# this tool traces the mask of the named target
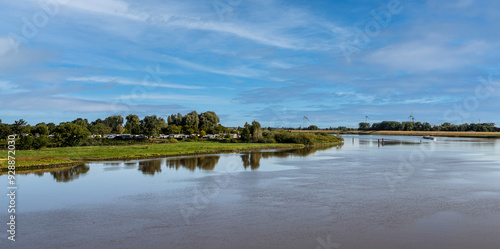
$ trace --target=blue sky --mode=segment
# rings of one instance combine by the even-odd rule
[[[216,111],[225,126],[237,126],[256,119],[264,126],[301,126],[304,116],[319,127],[356,126],[368,116],[371,123],[386,120],[407,121],[411,111],[418,122],[445,123],[493,122],[499,124],[500,68],[500,2],[491,0],[423,1],[419,0],[349,1],[202,0],[195,1],[67,0],[43,0],[38,1],[2,1],[0,20],[0,118],[6,124],[22,118],[30,123],[71,121],[81,116],[91,121],[113,115],[158,115],[164,117],[172,113]]]

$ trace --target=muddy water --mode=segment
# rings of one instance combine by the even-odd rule
[[[1,238],[1,248],[50,248],[389,248],[500,248],[500,141],[484,139],[440,138],[436,141],[423,140],[419,137],[384,137],[384,144],[379,146],[378,136],[346,136],[343,147],[307,149],[296,151],[273,151],[116,162],[91,163],[68,170],[18,176],[18,221],[16,242],[8,244],[6,231]],[[7,207],[6,197],[1,197],[1,206]],[[2,220],[7,221],[6,211],[2,211]],[[6,183],[6,176],[0,176],[1,181]]]

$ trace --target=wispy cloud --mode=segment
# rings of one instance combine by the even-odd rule
[[[143,86],[154,87],[170,88],[183,89],[202,89],[205,87],[199,86],[194,86],[174,84],[164,83],[159,83],[148,81],[136,81],[118,77],[100,76],[91,76],[89,77],[71,77],[67,78],[68,81],[79,82],[102,83],[118,84],[125,85]]]
[[[178,58],[165,55],[165,57],[169,59],[171,61],[179,65],[197,70],[211,73],[231,76],[246,77],[250,78],[253,77],[257,76],[261,74],[256,70],[245,67],[237,68],[228,68],[223,70],[195,63]]]
[[[23,89],[22,89],[17,85],[13,83],[8,81],[0,80],[0,95],[14,94],[17,93],[26,92],[29,90]]]
[[[130,95],[121,95],[112,99],[117,100],[125,101],[134,100],[154,100],[167,102],[172,103],[204,103],[202,104],[216,103],[220,104],[225,103],[229,103],[229,101],[220,99],[220,96],[216,96],[194,95],[172,94],[149,94],[141,95],[137,94],[137,95],[132,94]]]

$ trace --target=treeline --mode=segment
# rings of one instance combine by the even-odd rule
[[[227,128],[219,124],[220,120],[215,113],[210,111],[198,114],[195,110],[183,116],[179,113],[170,115],[166,121],[162,118],[155,115],[147,116],[142,120],[136,115],[131,114],[124,118],[118,115],[111,116],[104,119],[100,119],[90,122],[86,119],[79,118],[69,122],[63,122],[57,125],[53,123],[39,123],[33,126],[22,119],[16,121],[12,124],[4,124],[0,119],[0,139],[5,139],[8,135],[16,134],[20,139],[18,143],[20,149],[38,149],[51,144],[55,147],[62,146],[77,146],[88,140],[91,135],[124,134],[143,135],[143,138],[159,136],[161,134],[201,134],[199,135],[238,132]],[[95,145],[100,143],[91,142],[87,145]]]
[[[254,120],[251,124],[245,123],[244,127],[238,128],[240,132],[241,136],[240,141],[245,142],[277,143],[293,143],[309,145],[316,144],[320,144],[337,143],[342,141],[341,137],[330,135],[324,132],[308,133],[293,133],[289,131],[285,130],[275,130],[270,127],[262,129],[260,123]]]
[[[208,134],[217,134],[219,135],[210,137],[214,139],[222,139],[226,142],[284,143],[314,144],[321,143],[336,143],[342,139],[325,133],[301,134],[293,133],[283,130],[274,130],[270,128],[263,129],[258,121],[254,121],[250,124],[246,123],[243,127],[233,129],[222,126],[216,113],[210,111],[198,114],[195,110],[185,115],[179,113],[168,116],[166,120],[155,115],[147,116],[142,120],[136,115],[131,114],[125,117],[116,115],[90,122],[86,119],[79,118],[69,122],[63,122],[57,125],[53,123],[39,123],[33,126],[29,125],[25,120],[21,119],[11,124],[5,124],[0,121],[0,140],[16,133],[18,137],[17,148],[22,149],[39,149],[45,147],[60,147],[83,146],[131,144],[136,143],[137,138],[144,140],[162,135],[176,134],[195,135],[189,137],[187,141],[195,141]],[[132,134],[125,141],[120,135],[113,139],[100,139],[106,134]],[[163,140],[160,142],[178,142],[172,138]],[[239,134],[233,137],[229,134]],[[315,125],[311,129],[318,129]],[[147,142],[156,142],[154,139]]]
[[[100,119],[90,122],[86,119],[79,118],[69,122],[63,122],[58,125],[51,123],[40,123],[33,126],[29,125],[25,120],[21,119],[11,124],[4,124],[0,119],[0,139],[3,139],[9,135],[13,134],[24,135],[28,134],[37,135],[55,135],[59,133],[70,132],[80,133],[89,135],[122,134],[142,134],[148,136],[156,136],[160,134],[192,134],[201,132],[214,133],[224,132],[229,129],[220,125],[219,117],[215,113],[211,111],[199,114],[194,111],[183,116],[179,113],[176,115],[173,114],[168,117],[168,122],[162,118],[155,115],[147,116],[142,120],[136,115],[131,114],[124,118],[118,115],[108,117],[104,119]]]
[[[386,121],[382,121],[384,122],[370,124],[365,122],[359,123],[359,127],[358,130],[379,130],[402,131],[460,131],[467,132],[465,131],[484,132],[499,132],[500,128],[495,127],[495,123],[483,123],[463,124],[457,125],[446,122],[440,125],[435,125],[433,126],[427,122],[422,123],[420,122],[408,122]]]

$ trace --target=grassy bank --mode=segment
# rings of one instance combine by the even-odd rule
[[[427,135],[447,137],[463,137],[486,138],[500,138],[500,132],[467,132],[445,131],[375,131],[369,130],[371,131],[325,131],[331,133],[352,134],[375,135],[392,135],[415,136],[422,136]],[[294,132],[316,132],[318,131],[296,130]]]
[[[49,148],[38,150],[20,150],[16,151],[16,169],[20,170],[25,169],[60,167],[83,161],[108,160],[117,160],[136,159],[185,155],[216,153],[246,151],[250,150],[269,149],[300,148],[305,147],[305,145],[299,144],[274,144],[252,143],[229,143],[207,142],[186,142],[184,143],[162,144],[136,145],[130,146],[97,146],[77,147]],[[5,172],[7,165],[7,151],[0,151],[0,168]]]

